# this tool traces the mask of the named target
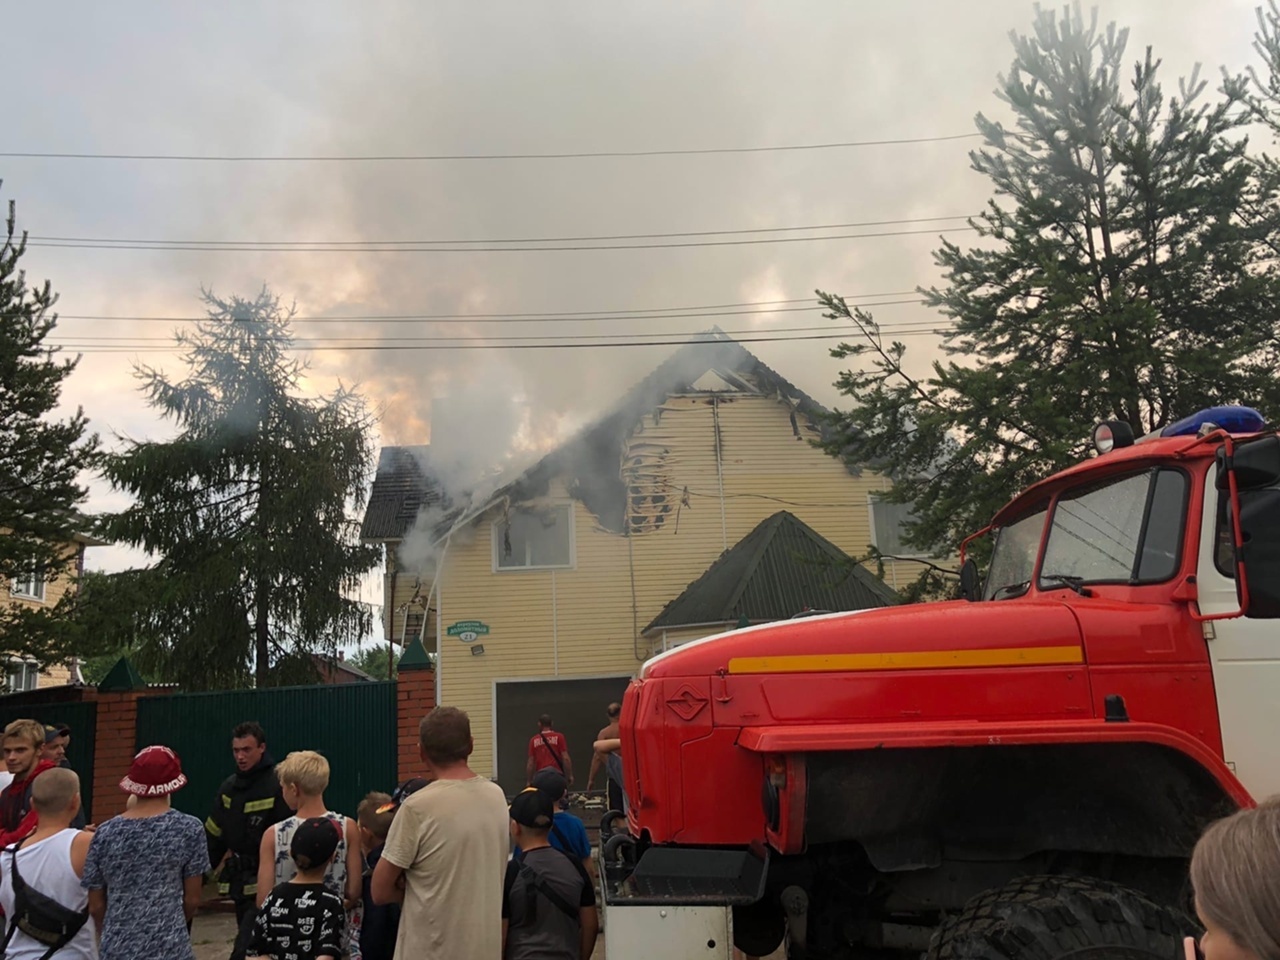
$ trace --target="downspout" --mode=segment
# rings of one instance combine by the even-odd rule
[[[629,528],[627,534],[630,583],[631,599],[631,610],[633,625],[633,655],[637,661],[642,662],[648,658],[641,654],[638,645],[639,638],[638,623],[638,610],[634,558],[633,537]]]
[[[551,570],[551,603],[552,625],[553,655],[553,676],[559,676],[558,661],[558,621],[556,572]]]
[[[425,638],[425,632],[432,599],[436,599],[437,627],[434,676],[435,702],[439,706],[441,691],[442,642],[442,604],[437,592],[452,534],[451,530],[446,536],[443,548],[437,562],[430,589],[425,604],[422,631],[418,638],[420,642]]]
[[[726,511],[723,470],[722,451],[722,438],[718,410],[718,397],[713,395],[711,399],[713,415],[715,458],[716,462],[722,532],[722,551],[728,551]]]

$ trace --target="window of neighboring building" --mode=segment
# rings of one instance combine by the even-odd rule
[[[14,579],[11,586],[11,596],[16,597],[43,601],[45,597],[45,579],[40,573],[33,570]]]
[[[870,508],[873,543],[880,553],[888,556],[905,557],[922,557],[927,555],[916,547],[905,544],[906,525],[914,519],[912,505],[888,502],[873,496],[870,499]]]
[[[572,510],[569,504],[563,504],[537,509],[512,511],[507,518],[493,523],[494,567],[501,570],[552,568],[570,568],[573,564]]]
[[[6,685],[4,693],[14,693],[35,690],[38,684],[39,667],[37,663],[32,661],[9,660],[6,665]]]

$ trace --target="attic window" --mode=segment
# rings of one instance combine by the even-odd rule
[[[906,525],[914,519],[911,504],[892,503],[873,496],[869,498],[870,509],[871,531],[874,545],[883,555],[901,557],[925,557],[919,548],[905,544]]]
[[[494,570],[546,569],[571,568],[573,564],[572,510],[569,504],[561,504],[533,510],[513,510],[509,516],[493,524]]]

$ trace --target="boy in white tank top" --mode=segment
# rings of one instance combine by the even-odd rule
[[[25,885],[70,910],[88,914],[88,892],[80,885],[92,833],[70,827],[81,807],[79,778],[71,769],[55,768],[42,773],[32,784],[32,804],[38,815],[37,829],[27,838],[0,853],[0,906],[6,918],[3,929],[6,936],[9,932],[9,922],[15,915],[15,895],[13,881],[13,859],[16,851],[18,874]],[[56,952],[57,960],[96,960],[98,952],[93,920],[89,919],[69,943]],[[5,960],[38,960],[46,955],[49,946],[29,936],[20,929],[14,929],[4,954]]]

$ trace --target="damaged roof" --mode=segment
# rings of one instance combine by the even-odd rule
[[[583,502],[605,530],[626,533],[627,490],[619,468],[623,445],[642,420],[673,394],[699,392],[698,381],[709,373],[722,374],[729,383],[770,396],[823,427],[829,411],[715,326],[690,340],[622,397],[611,411],[485,497],[473,497],[469,505],[454,507],[435,528],[433,540],[443,540],[452,529],[473,519],[502,499],[527,500],[546,495],[552,480],[563,476],[570,495]],[[428,447],[384,447],[361,533],[364,541],[400,540],[414,523],[419,507],[441,502],[439,486],[421,471]],[[856,476],[859,468],[846,459],[846,467]]]
[[[553,478],[564,476],[570,495],[582,501],[605,529],[624,534],[627,492],[619,467],[623,444],[644,418],[673,394],[697,392],[696,382],[710,371],[728,375],[730,381],[742,381],[765,396],[772,396],[820,424],[828,413],[824,407],[754,356],[751,352],[717,327],[699,335],[678,350],[626,394],[607,415],[568,440],[510,482],[498,488],[479,508],[505,498],[525,500],[545,495]],[[461,511],[448,519],[438,533],[442,538],[463,515]]]
[[[760,523],[755,529],[725,553],[679,595],[646,627],[643,634],[697,625],[715,625],[740,622],[759,623],[788,619],[807,610],[842,612],[893,605],[901,601],[895,591],[790,512],[780,511]]]
[[[423,465],[427,460],[429,447],[425,445],[383,447],[380,452],[378,467],[366,507],[360,533],[361,540],[367,543],[401,539],[414,524],[421,508],[442,503],[441,487],[424,472]]]

